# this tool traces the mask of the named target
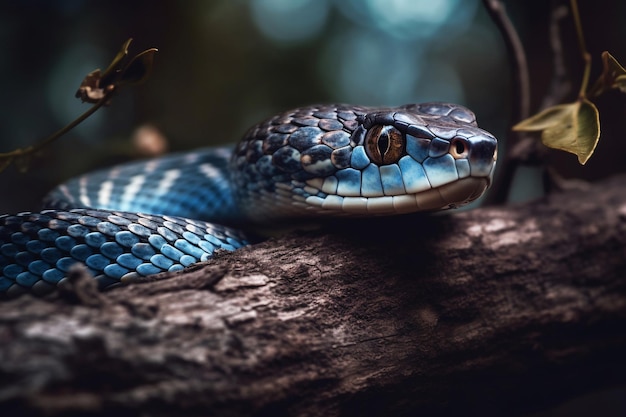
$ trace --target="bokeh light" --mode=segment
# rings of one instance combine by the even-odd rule
[[[370,27],[374,27],[390,36],[403,39],[423,40],[427,41],[444,31],[450,36],[465,31],[472,21],[479,3],[457,0],[351,0],[341,1],[337,0],[336,4],[345,16]]]
[[[89,71],[106,66],[126,39],[134,37],[131,54],[150,47],[159,47],[153,74],[145,85],[124,89],[111,104],[36,158],[27,176],[8,169],[0,179],[0,194],[13,196],[0,200],[0,212],[37,209],[44,193],[60,181],[95,168],[136,157],[130,137],[137,126],[150,125],[161,131],[173,151],[236,141],[251,125],[277,112],[302,105],[324,102],[340,102],[367,105],[393,105],[426,101],[450,101],[468,106],[476,113],[480,125],[504,141],[509,120],[511,71],[506,62],[501,36],[478,1],[442,0],[191,0],[183,2],[128,2],[120,0],[101,2],[28,0],[17,2],[0,2],[0,51],[5,58],[0,66],[3,83],[0,118],[0,144],[3,151],[28,146],[62,127],[90,106],[73,97],[79,83]],[[539,102],[550,77],[552,59],[546,32],[536,31],[538,25],[547,30],[550,2],[507,2],[508,10],[520,32],[532,60],[534,99]],[[618,23],[625,5],[612,5],[616,13],[607,14],[595,6],[581,3],[590,47],[596,58],[606,48],[624,62],[622,25]],[[603,156],[614,162],[596,163],[594,158],[581,170],[567,154],[558,158],[570,168],[571,176],[608,171],[619,162],[620,152],[608,151]],[[606,139],[599,144],[597,153],[610,148]],[[603,126],[603,135],[610,133],[611,125]],[[575,47],[575,37],[563,39]],[[619,112],[615,106],[606,106],[610,111]]]
[[[462,82],[454,66],[442,59],[431,56],[432,52],[426,45],[431,44],[445,30],[445,37],[460,36],[470,28],[476,11],[476,3],[461,6],[459,0],[442,0],[435,2],[427,0],[355,0],[337,1],[333,3],[343,16],[353,22],[353,27],[339,30],[325,24],[328,8],[328,1],[294,0],[258,0],[249,3],[255,22],[264,36],[273,40],[294,42],[318,36],[321,28],[326,27],[326,41],[321,44],[321,58],[316,65],[320,76],[325,79],[327,88],[345,102],[375,105],[389,105],[416,101],[431,100],[463,102],[464,94]],[[427,80],[422,77],[426,68],[431,76]]]
[[[304,41],[317,36],[324,26],[328,15],[329,4],[327,0],[257,0],[249,2],[254,21],[263,34],[274,41],[294,43]]]

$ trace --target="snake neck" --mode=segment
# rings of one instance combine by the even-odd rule
[[[164,214],[192,219],[205,220],[228,224],[237,224],[241,222],[242,215],[235,201],[228,171],[233,146],[203,148],[190,152],[176,153],[159,158],[124,164],[86,174],[72,179],[52,190],[45,199],[44,207],[65,210],[77,208],[90,208],[156,214]]]

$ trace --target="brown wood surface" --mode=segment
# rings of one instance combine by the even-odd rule
[[[306,416],[479,414],[483,416],[521,415],[593,390],[626,384],[626,175],[595,184],[587,190],[558,194],[527,204],[438,215],[337,222],[315,231],[297,232],[226,254],[167,279],[97,293],[78,273],[75,287],[56,299],[21,298],[0,303],[0,411],[40,415],[101,414],[156,416],[163,415],[301,415]]]

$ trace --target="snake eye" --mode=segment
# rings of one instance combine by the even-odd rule
[[[365,146],[366,152],[370,159],[372,161],[378,165],[388,165],[397,162],[403,154],[405,143],[405,139],[403,135],[399,130],[392,126],[377,125],[370,128],[365,139]]]
[[[469,150],[469,145],[468,141],[462,138],[457,137],[451,140],[450,149],[449,153],[456,159],[467,158]]]

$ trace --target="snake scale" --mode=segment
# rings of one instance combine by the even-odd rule
[[[265,223],[290,218],[337,216],[377,216],[455,208],[477,199],[490,185],[495,168],[497,141],[491,134],[477,127],[475,115],[466,107],[445,103],[422,103],[390,108],[373,108],[343,105],[325,105],[302,107],[279,114],[251,128],[235,147],[216,147],[169,155],[155,159],[124,164],[74,178],[54,189],[45,199],[47,210],[0,216],[0,295],[13,296],[28,292],[38,295],[50,293],[64,280],[73,263],[83,263],[102,289],[160,272],[179,270],[196,262],[208,260],[217,249],[234,250],[247,244],[244,232],[220,224]]]

